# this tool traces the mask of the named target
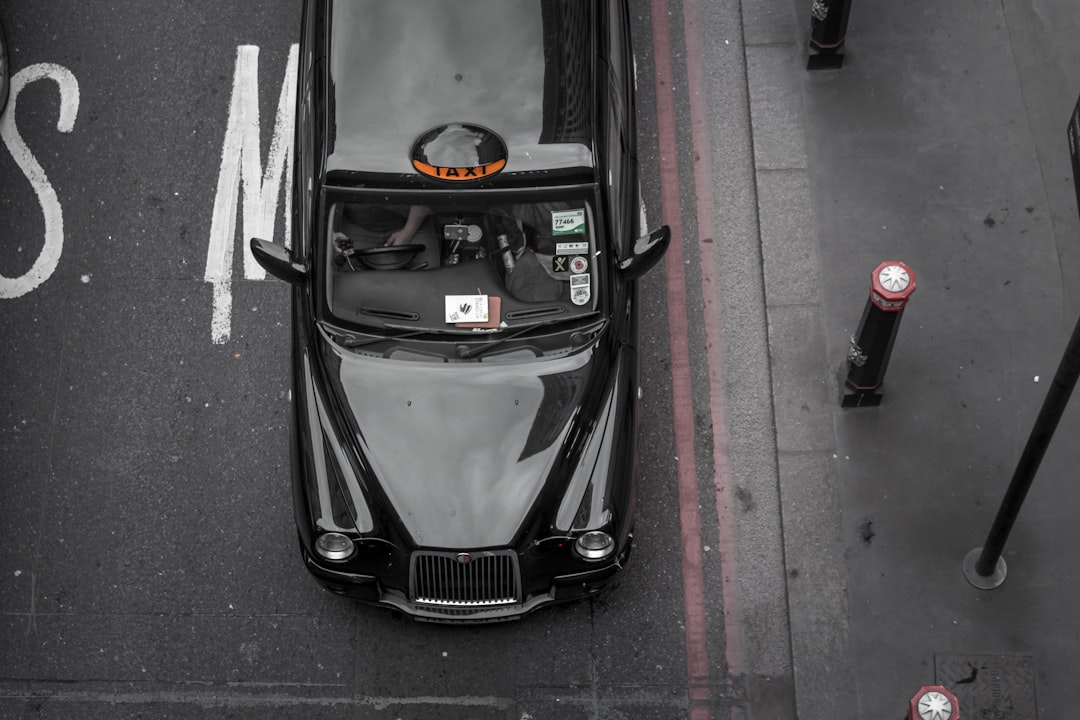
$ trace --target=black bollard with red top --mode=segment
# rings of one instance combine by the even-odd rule
[[[940,685],[922,686],[917,693],[909,700],[908,713],[905,720],[959,720],[960,716],[959,700],[951,691]]]
[[[900,261],[888,261],[880,264],[872,274],[870,293],[857,332],[853,335],[845,363],[845,377],[843,383],[842,408],[880,405],[882,396],[878,391],[882,384],[904,308],[909,298],[916,288],[915,273]]]
[[[807,69],[812,70],[841,68],[844,56],[841,51],[844,45],[851,4],[851,0],[813,0],[811,11],[811,30],[810,47],[813,52],[808,58]]]

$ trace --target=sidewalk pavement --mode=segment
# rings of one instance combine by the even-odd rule
[[[1007,578],[997,590],[977,590],[961,574],[965,554],[982,545],[1080,313],[1080,230],[1065,130],[1080,89],[1080,15],[1073,0],[905,0],[853,0],[843,70],[806,72],[810,0],[769,0],[742,5],[764,270],[796,698],[800,719],[900,720],[920,686],[942,683],[959,696],[962,718],[1080,718],[1080,565],[1073,556],[1080,543],[1080,443],[1080,399],[1072,399],[1006,546]],[[885,260],[901,260],[915,270],[918,287],[902,318],[879,408],[840,409],[837,376],[867,299],[872,269]]]

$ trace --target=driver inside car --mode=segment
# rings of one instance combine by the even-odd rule
[[[339,266],[355,270],[364,267],[394,269],[416,269],[439,267],[440,246],[429,208],[419,205],[413,205],[407,208],[357,204],[345,204],[334,224],[338,229],[333,234],[335,261]],[[362,262],[352,255],[355,251],[381,247],[388,247],[422,245],[423,251],[408,255],[406,250],[365,256]]]

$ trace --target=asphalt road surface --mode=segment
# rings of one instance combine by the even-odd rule
[[[282,240],[285,192],[241,196],[231,177],[248,174],[272,185],[277,110],[299,24],[299,2],[21,2],[0,1],[16,75],[0,148],[0,656],[0,718],[295,717],[506,719],[726,717],[753,699],[752,683],[731,683],[740,649],[725,632],[722,507],[713,493],[713,465],[726,457],[715,446],[706,346],[716,329],[703,305],[695,242],[643,280],[642,479],[634,556],[616,588],[596,600],[543,610],[520,622],[482,628],[425,625],[332,596],[313,583],[298,559],[289,488],[287,419],[289,410],[287,287],[245,267],[242,239],[274,217],[273,237]],[[638,73],[644,210],[650,226],[686,219],[688,237],[694,230],[692,113],[679,4],[667,39],[658,38],[654,12],[666,3],[632,0]],[[747,644],[774,632],[783,675],[787,621],[778,613]],[[257,88],[257,101],[230,115],[239,88]],[[738,31],[706,35],[718,56]],[[687,170],[678,174],[657,159],[666,146]],[[699,461],[680,478],[679,442]],[[657,112],[657,96],[674,90],[674,104]],[[726,122],[738,131],[747,113],[736,108]],[[726,3],[701,11],[719,25]],[[742,146],[713,152],[739,155],[750,169]],[[764,591],[783,609],[781,592]]]

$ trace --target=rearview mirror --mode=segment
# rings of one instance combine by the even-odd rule
[[[648,271],[660,260],[670,244],[670,228],[665,225],[650,233],[637,239],[634,244],[631,255],[619,264],[619,271],[623,278],[628,280],[639,277]]]
[[[299,284],[305,281],[307,270],[305,265],[292,262],[288,249],[281,245],[258,238],[251,238],[250,243],[251,251],[257,262],[269,273],[277,278],[293,284]]]

